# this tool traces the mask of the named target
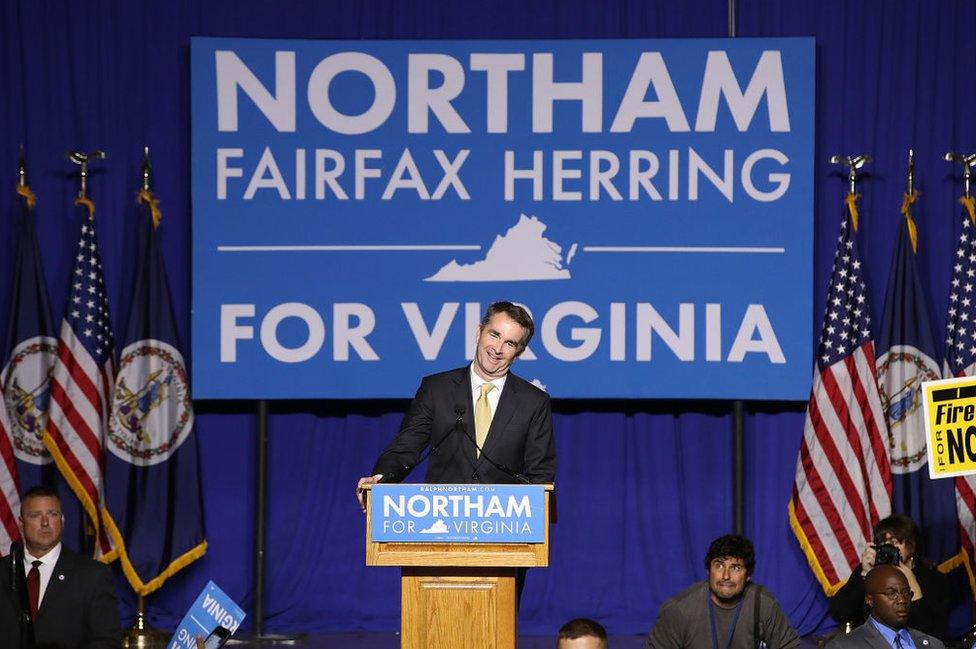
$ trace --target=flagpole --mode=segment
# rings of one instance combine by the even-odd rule
[[[257,402],[256,478],[255,509],[255,529],[254,568],[254,635],[259,638],[264,637],[264,559],[265,553],[267,446],[268,402],[265,398]]]
[[[976,163],[976,153],[963,154],[952,152],[947,152],[944,157],[945,161],[960,163],[963,167],[963,173],[964,193],[967,198],[971,195],[971,188],[972,170]]]
[[[73,163],[79,165],[80,169],[79,173],[80,181],[80,186],[78,196],[79,199],[87,199],[87,183],[89,174],[88,165],[91,161],[98,160],[103,160],[107,157],[104,151],[97,150],[87,153],[79,151],[70,151],[65,154],[66,158]]]
[[[238,634],[228,639],[226,645],[295,645],[303,642],[307,634],[271,634],[265,633],[264,619],[265,615],[264,604],[265,574],[267,490],[267,461],[269,401],[264,399],[256,401],[255,517],[253,566],[254,576],[253,617],[254,623],[252,634]]]
[[[856,184],[858,176],[857,172],[863,165],[872,161],[872,156],[868,154],[850,155],[851,156],[834,155],[829,158],[830,164],[842,165],[846,166],[848,170],[847,176],[849,185],[849,194],[856,194]]]
[[[964,154],[953,152],[947,152],[944,156],[944,161],[962,164],[963,170],[964,199],[971,199],[971,194],[972,170],[976,165],[976,153]],[[972,626],[966,642],[970,644],[976,641],[976,599],[971,599],[971,622]]]
[[[22,188],[27,186],[26,179],[26,157],[23,144],[21,144],[18,165],[18,187]]]
[[[745,441],[744,436],[744,400],[736,400],[732,402],[733,425],[733,447],[732,451],[733,473],[733,530],[735,534],[743,535],[745,529],[744,520],[745,511],[744,504],[745,499],[744,488]]]
[[[152,626],[148,621],[146,614],[146,596],[138,594],[137,615],[132,625],[125,634],[123,638],[123,648],[128,649],[161,649],[165,647],[168,639],[166,634]],[[142,189],[150,192],[150,171],[149,154],[148,147],[144,147],[144,156],[142,170],[143,180]],[[82,170],[82,192],[84,192],[85,179],[88,170],[83,165]]]
[[[168,636],[159,630],[152,627],[147,620],[146,613],[145,596],[138,595],[138,612],[133,624],[125,634],[122,645],[126,649],[163,649],[167,645]]]
[[[744,401],[740,399],[732,401],[732,447],[731,451],[732,471],[732,493],[733,501],[732,505],[733,533],[741,535],[745,533],[745,472]],[[736,38],[736,19],[737,13],[736,0],[727,0],[728,18],[727,28],[729,38]]]

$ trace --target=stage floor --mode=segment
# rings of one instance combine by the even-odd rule
[[[284,649],[291,647],[297,647],[301,649],[399,649],[399,634],[357,633],[348,634],[317,634],[307,635],[298,644],[269,644],[250,641],[233,645],[233,649],[251,649],[277,647]],[[633,635],[629,636],[610,636],[609,649],[644,649],[645,635]],[[518,649],[555,649],[555,637],[529,636],[518,638]],[[818,640],[812,637],[803,639],[801,649],[816,649]]]

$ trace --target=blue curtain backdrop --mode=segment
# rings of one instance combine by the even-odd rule
[[[10,277],[18,146],[26,146],[30,183],[38,196],[38,229],[55,318],[62,316],[78,222],[70,204],[77,189],[76,169],[63,159],[66,149],[105,149],[109,159],[93,166],[91,181],[113,323],[121,332],[134,262],[137,192],[143,146],[149,146],[164,217],[160,240],[169,271],[177,323],[191,362],[190,317],[189,38],[193,36],[360,39],[637,38],[725,37],[728,29],[726,0],[678,3],[666,0],[506,0],[497,2],[408,0],[242,0],[133,2],[126,0],[3,0],[0,11],[0,280]],[[897,228],[908,147],[915,147],[920,266],[936,333],[943,332],[960,191],[957,171],[941,159],[946,150],[976,150],[975,5],[971,0],[820,0],[738,0],[738,36],[814,36],[817,40],[816,200],[814,294],[818,328],[845,185],[826,159],[833,153],[872,153],[875,159],[862,186],[862,247],[877,323]],[[569,402],[554,397],[557,442],[559,521],[553,531],[551,568],[530,571],[519,620],[522,632],[550,634],[567,618],[583,615],[599,618],[615,634],[647,632],[662,601],[704,573],[702,560],[708,541],[731,528],[730,404],[694,402]],[[363,520],[353,497],[354,484],[395,432],[406,402],[321,402],[275,403],[270,424],[267,628],[272,631],[394,630],[398,626],[399,594],[397,570],[363,568]],[[159,626],[170,629],[209,578],[249,609],[252,604],[254,422],[252,403],[199,402],[197,408],[210,551],[149,599],[150,618]],[[786,510],[803,423],[803,404],[747,403],[746,531],[758,545],[757,579],[775,593],[801,634],[829,629],[825,600],[788,528]],[[9,305],[9,280],[0,281],[0,309]],[[129,617],[134,599],[120,580]]]

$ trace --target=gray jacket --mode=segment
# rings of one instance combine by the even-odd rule
[[[707,581],[696,583],[663,604],[660,610],[657,621],[646,641],[646,649],[712,649],[711,627],[708,609],[709,588]],[[796,649],[800,644],[797,635],[776,600],[768,590],[761,590],[760,633],[768,649]],[[751,582],[744,590],[741,613],[732,638],[732,649],[754,649],[757,643],[754,637],[756,592],[760,589]],[[719,643],[724,644],[724,636]]]
[[[826,649],[861,649],[867,647],[874,649],[891,649],[891,646],[869,620],[848,634],[838,635],[826,645]],[[908,629],[910,635],[915,644],[917,649],[944,649],[944,644],[938,639],[913,629]]]

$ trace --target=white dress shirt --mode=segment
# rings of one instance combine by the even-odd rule
[[[490,421],[492,420],[497,409],[501,393],[504,387],[507,377],[507,373],[501,377],[487,382],[474,371],[474,362],[471,363],[470,370],[472,401],[471,400],[472,413],[475,413],[476,404],[480,395],[481,385],[490,382],[496,387],[488,393],[487,397],[490,409]]]
[[[39,580],[38,609],[41,606],[47,587],[54,572],[54,569],[60,555],[62,545],[60,542],[42,557],[34,557],[25,547],[24,554],[24,563],[25,575],[31,570],[33,561],[38,560],[42,563],[38,566]]]

